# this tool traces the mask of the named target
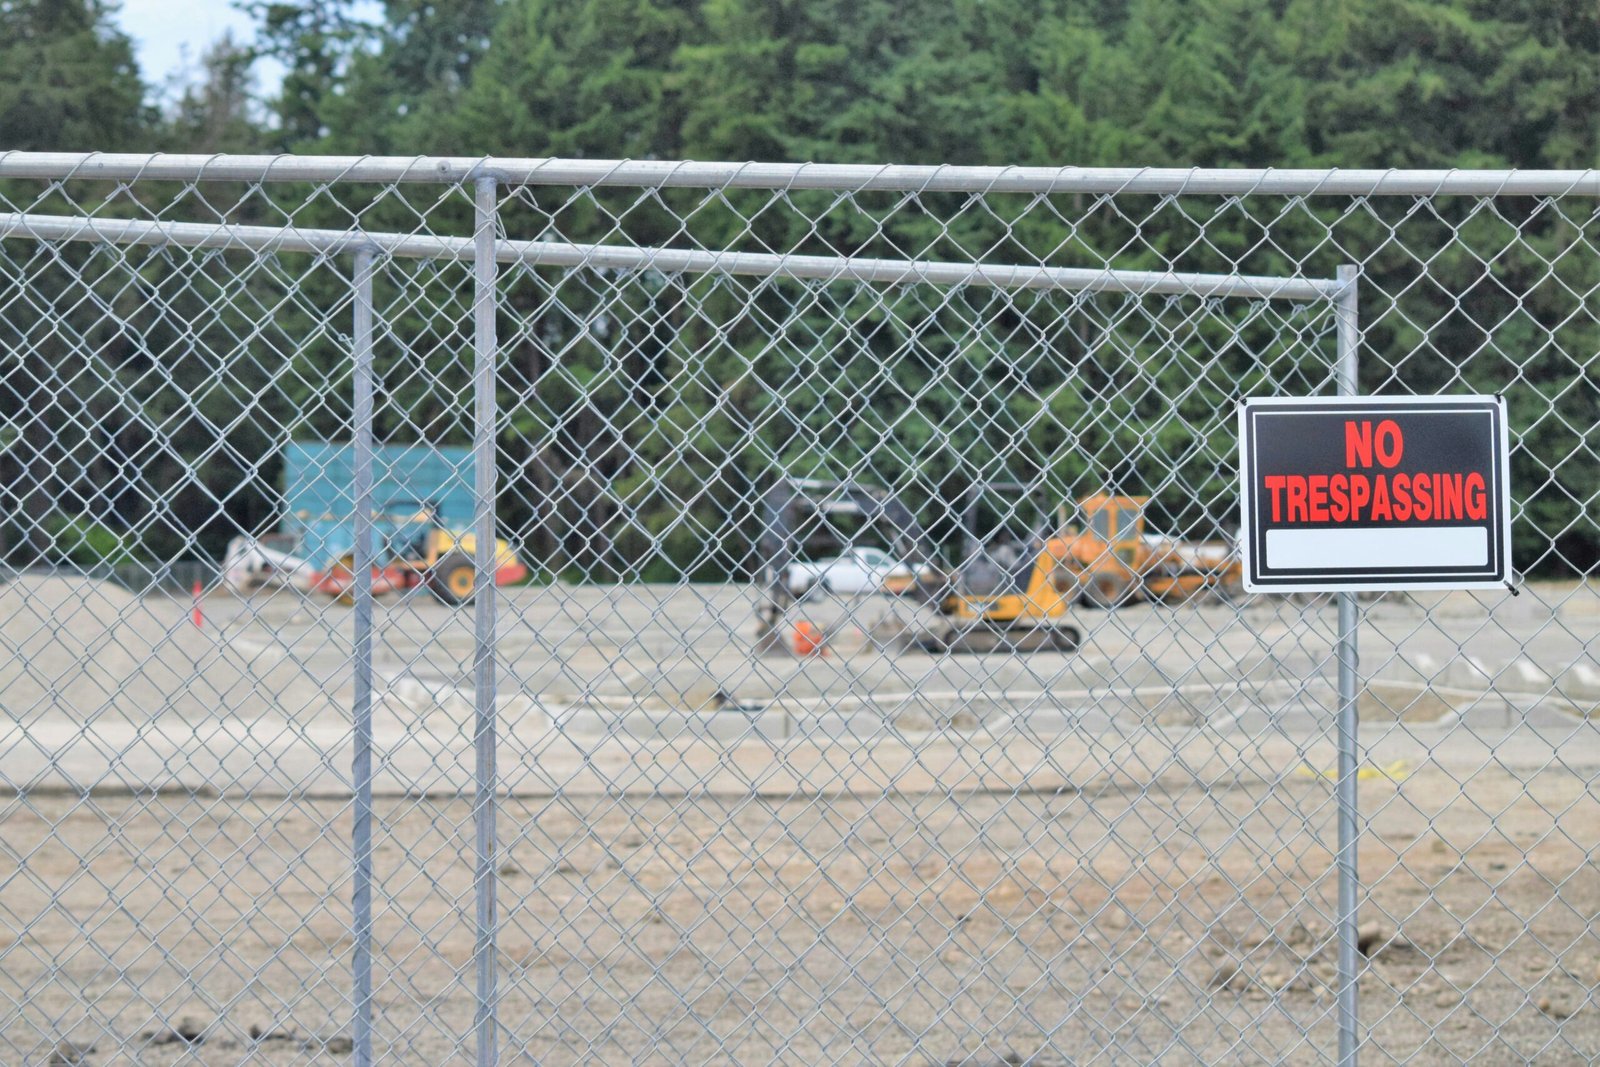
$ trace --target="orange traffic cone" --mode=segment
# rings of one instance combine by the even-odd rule
[[[795,653],[800,656],[826,655],[823,632],[821,628],[810,622],[802,621],[796,624],[794,632],[793,645]]]
[[[202,581],[196,580],[193,585],[192,592],[193,599],[192,622],[197,627],[203,627],[203,615],[201,603],[202,593]]]

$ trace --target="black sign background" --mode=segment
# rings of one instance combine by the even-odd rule
[[[1509,576],[1508,497],[1506,478],[1506,432],[1503,402],[1493,397],[1429,398],[1351,398],[1329,399],[1246,399],[1240,408],[1242,540],[1246,565],[1246,587],[1253,591],[1286,591],[1439,587],[1483,587],[1503,584]],[[1475,473],[1483,478],[1487,492],[1487,514],[1481,521],[1466,518],[1335,522],[1272,521],[1271,499],[1264,480],[1271,475],[1398,474]],[[1264,542],[1271,529],[1416,529],[1474,526],[1487,530],[1488,562],[1483,566],[1347,566],[1335,560],[1315,568],[1268,568]],[[1394,468],[1384,467],[1375,456],[1371,467],[1346,467],[1346,423],[1352,421],[1395,421],[1404,439],[1403,456]]]

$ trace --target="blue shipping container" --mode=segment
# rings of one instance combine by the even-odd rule
[[[469,529],[473,518],[473,461],[470,449],[462,446],[387,445],[375,447],[373,503],[379,539],[403,530],[420,509],[431,505],[445,528],[459,530]],[[326,442],[293,442],[286,448],[283,532],[299,536],[301,555],[318,567],[325,566],[354,549],[354,454],[352,445]],[[385,553],[381,539],[377,547],[381,559]]]

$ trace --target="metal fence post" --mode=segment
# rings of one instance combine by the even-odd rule
[[[352,842],[354,866],[353,899],[353,978],[352,1053],[356,1067],[368,1067],[372,1061],[371,1020],[372,976],[372,741],[373,513],[373,383],[372,360],[373,320],[373,253],[363,248],[354,256],[353,355],[354,546],[352,563],[354,588],[353,819]]]
[[[495,443],[497,342],[495,318],[496,282],[496,181],[490,177],[479,177],[475,190],[474,268],[474,365],[475,553],[473,600],[475,611],[475,712],[474,735],[476,755],[474,811],[476,858],[475,885],[476,892],[477,1062],[482,1067],[498,1063],[496,1039],[496,840],[495,817],[496,768],[495,589],[495,505],[496,483]]]
[[[1338,698],[1337,727],[1338,765],[1336,786],[1338,899],[1338,1004],[1339,1063],[1344,1067],[1355,1067],[1358,1045],[1358,974],[1360,963],[1357,942],[1359,878],[1357,866],[1358,816],[1358,645],[1359,609],[1355,592],[1338,593]],[[1358,393],[1358,267],[1344,264],[1336,274],[1342,286],[1335,303],[1337,322],[1337,383],[1340,396]]]

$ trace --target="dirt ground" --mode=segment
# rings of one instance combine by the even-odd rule
[[[835,604],[839,649],[822,660],[755,654],[749,590],[726,585],[508,590],[498,618],[500,782],[497,829],[499,1043],[504,1063],[1078,1064],[1311,1062],[1335,1055],[1331,604],[1283,599],[1178,609],[1145,606],[1084,616],[1085,646],[1075,655],[945,657],[874,646],[863,605]],[[274,597],[209,600],[199,628],[188,604],[51,581],[12,585],[0,653],[0,1064],[346,1063],[352,1040],[351,614],[343,606]],[[1594,583],[1364,606],[1361,808],[1363,1062],[1592,1064],[1600,1055],[1600,589]],[[375,662],[374,1045],[384,1063],[470,1062],[476,1045],[471,617],[416,599],[380,607]]]
[[[576,793],[508,799],[499,811],[501,1045],[505,1062],[1066,1063],[1305,1062],[1333,1053],[1331,783],[1301,768],[1207,779],[1167,765],[1141,790],[1114,776],[1080,788],[828,792],[783,796],[731,792],[646,796]],[[347,1056],[351,939],[347,800],[52,795],[7,804],[0,834],[15,870],[3,884],[0,996],[29,1006],[4,1019],[3,1038],[29,1062],[137,1063],[342,1062]],[[1600,1054],[1600,804],[1587,775],[1552,766],[1535,775],[1487,766],[1467,779],[1426,764],[1363,781],[1364,972],[1360,1013],[1372,1061],[1588,1063]],[[442,1063],[470,1057],[474,999],[470,801],[419,797],[381,801],[376,846],[376,1044],[396,1063]]]

